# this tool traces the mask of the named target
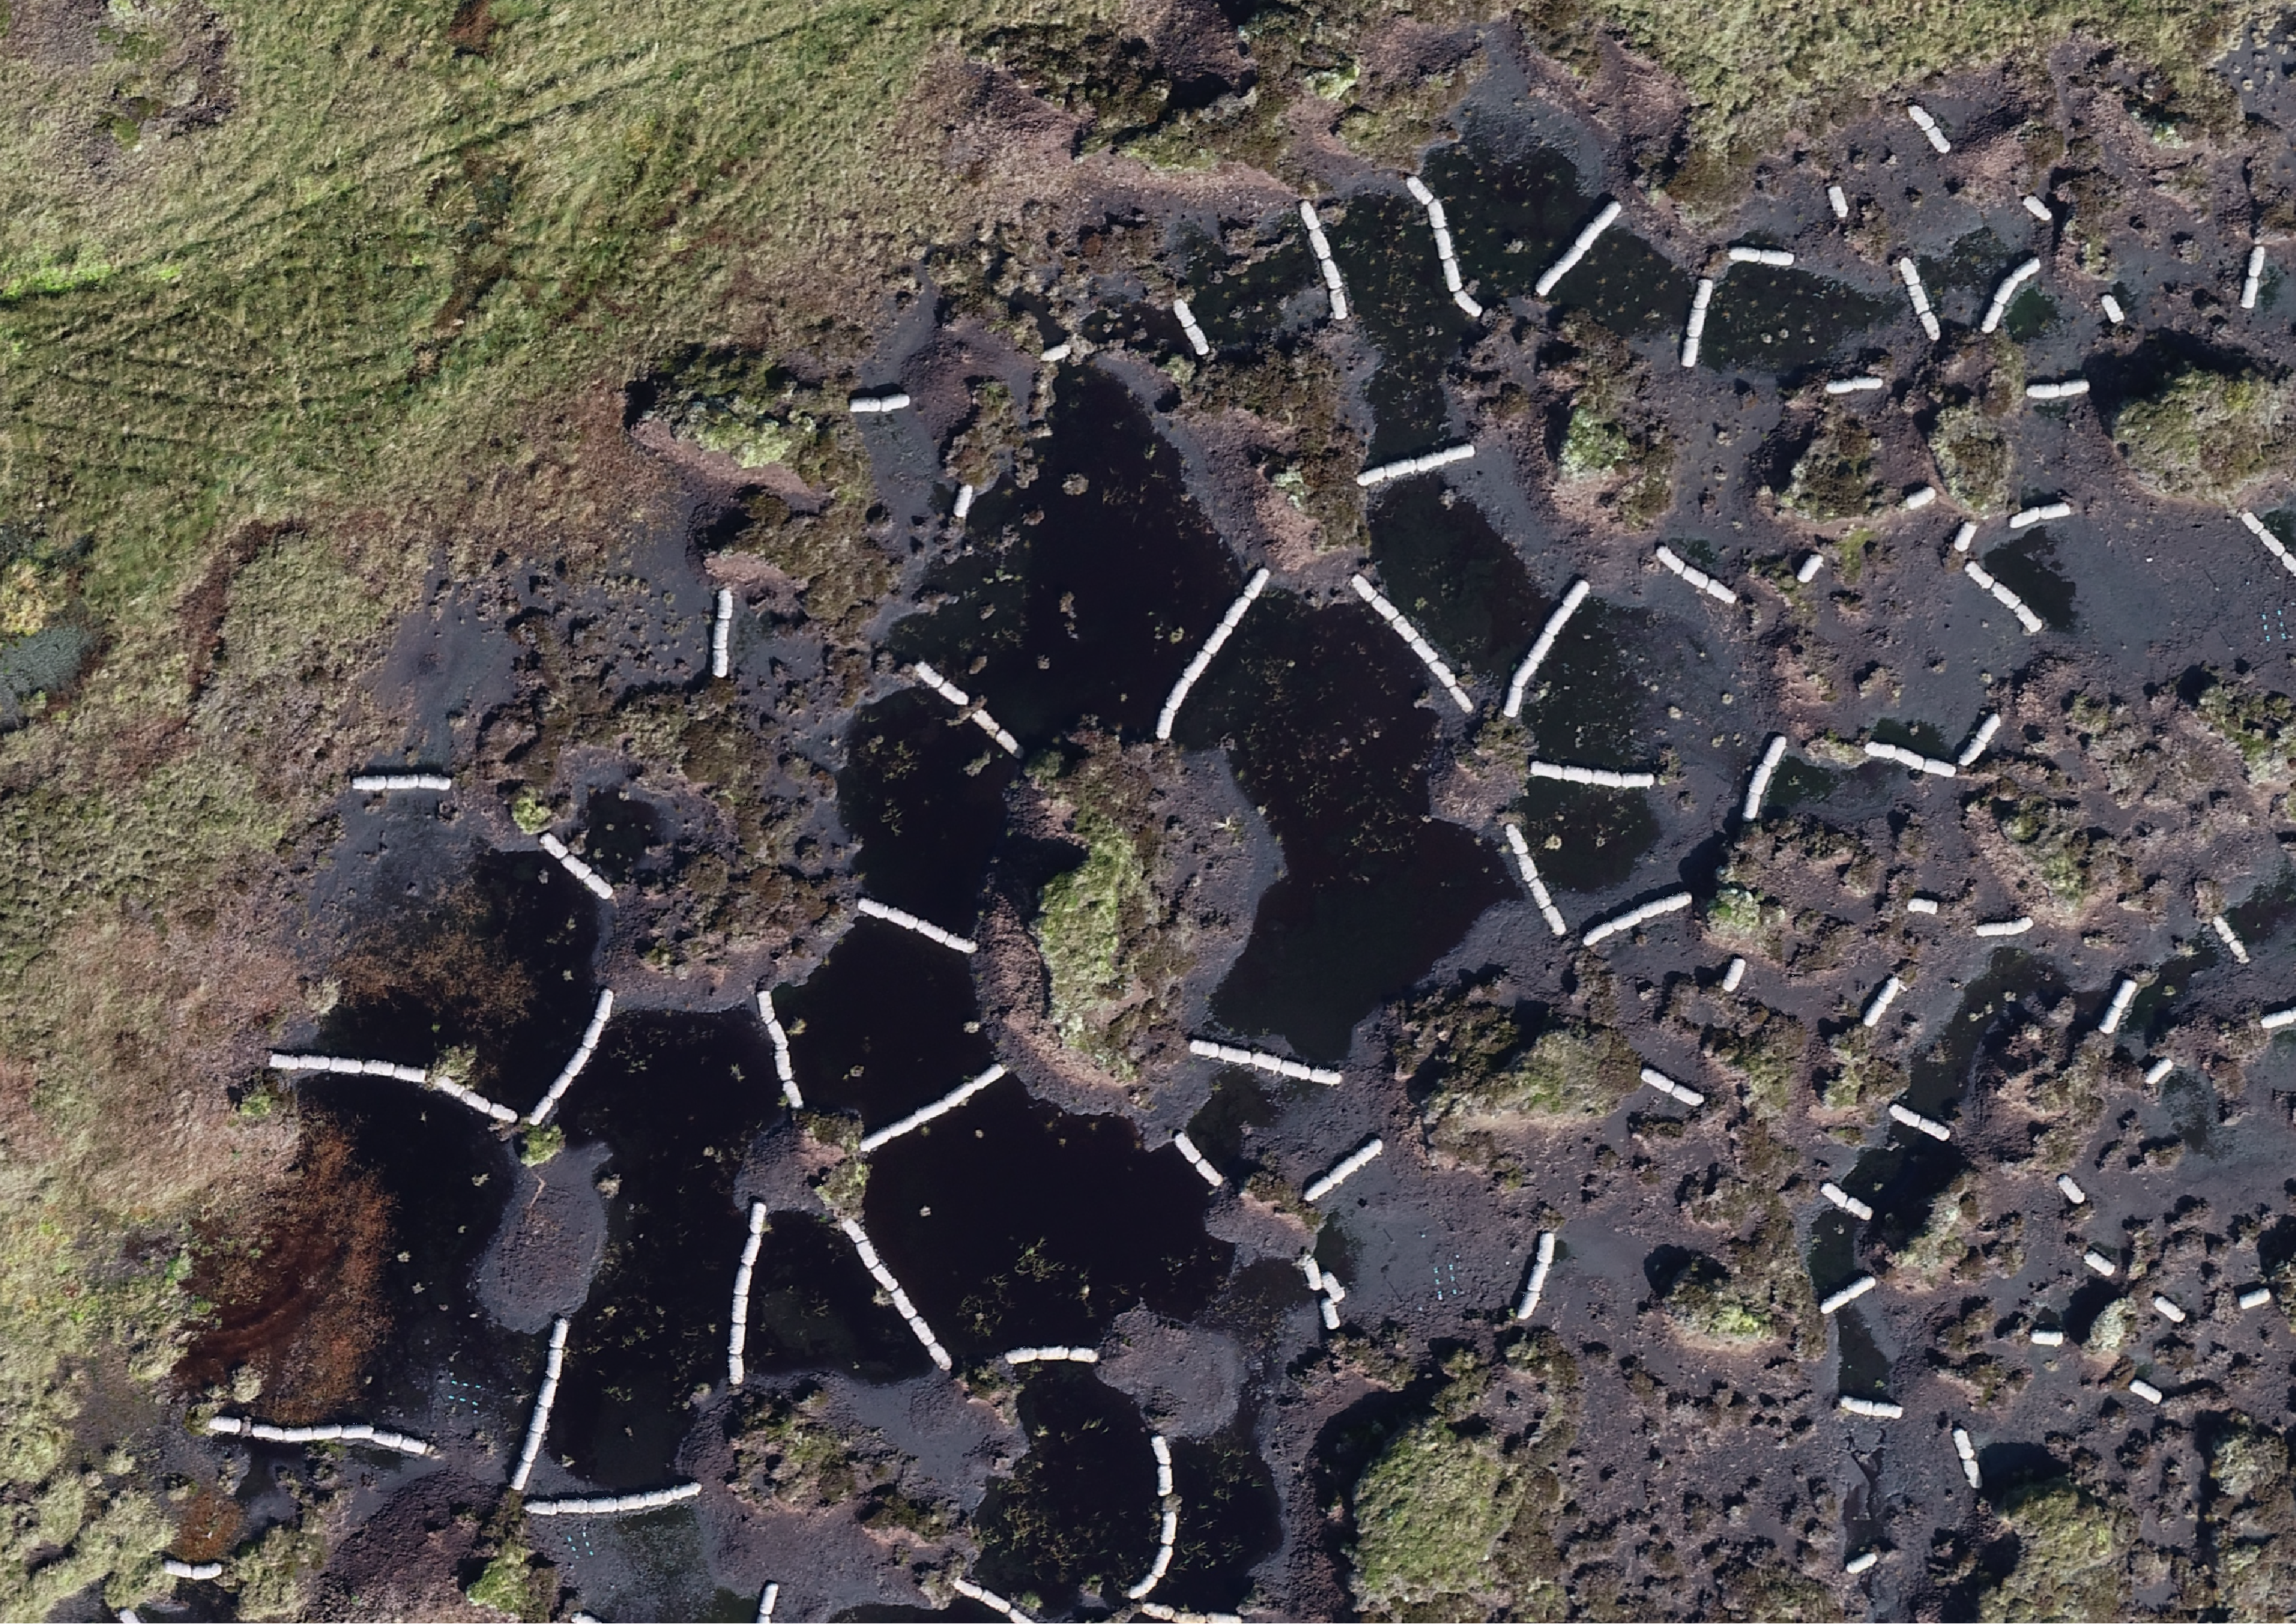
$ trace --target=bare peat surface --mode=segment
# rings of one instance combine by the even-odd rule
[[[1735,212],[1702,225],[1624,177],[1636,160],[1512,30],[1413,27],[1485,55],[1407,170],[1318,147],[1313,236],[1286,185],[1140,169],[1069,226],[927,275],[846,390],[791,361],[767,440],[836,413],[840,462],[733,458],[693,427],[750,408],[669,368],[632,394],[632,439],[685,481],[676,523],[631,537],[617,586],[562,592],[546,570],[435,619],[443,653],[386,674],[424,746],[460,752],[445,797],[352,799],[312,900],[313,1011],[277,1049],[420,1070],[414,1078],[286,1060],[248,1087],[295,1094],[301,1160],[262,1219],[190,1283],[215,1308],[177,1370],[201,1414],[403,1431],[429,1452],[217,1435],[234,1489],[201,1515],[249,1540],[324,1489],[337,1521],[321,1606],[749,1619],[771,1584],[782,1618],[2285,1616],[2296,1597],[2288,1412],[2296,1306],[2296,576],[2286,485],[2296,344],[2281,269],[2243,308],[2249,209],[2167,209],[2152,171],[2189,161],[2134,113],[2147,92],[2068,47],[2051,89],[1980,73],[1925,94],[1950,153],[1890,103],[1758,165]],[[1211,11],[1154,48],[1234,49]],[[1609,201],[1618,217],[1540,289]],[[721,587],[728,672],[708,675]]]

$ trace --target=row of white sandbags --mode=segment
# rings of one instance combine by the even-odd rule
[[[849,1218],[840,1217],[838,1222],[877,1284],[886,1293],[934,1363],[944,1373],[954,1368],[951,1357],[888,1268],[859,1224]]]
[[[553,833],[545,832],[537,838],[539,846],[581,884],[602,900],[612,900],[612,887],[582,859],[573,855],[564,842]]]
[[[1165,701],[1154,728],[1157,740],[1168,742],[1177,716],[1188,693],[1240,624],[1245,613],[1270,580],[1270,572],[1264,567],[1255,570],[1239,597],[1234,601],[1198,652],[1193,656]]]
[[[1402,639],[1437,679],[1462,711],[1472,713],[1474,704],[1448,666],[1406,618],[1361,574],[1351,575],[1352,588]]]
[[[435,1453],[434,1447],[424,1440],[365,1423],[344,1423],[294,1427],[283,1427],[238,1417],[218,1415],[209,1419],[205,1430],[213,1436],[242,1436],[257,1441],[284,1443],[334,1442],[360,1443],[413,1456],[424,1456]]]
[[[1016,738],[996,722],[984,705],[975,708],[967,693],[945,678],[929,662],[918,661],[911,668],[918,679],[964,714],[964,718],[977,725],[1010,754],[1017,757],[1021,751]]]
[[[537,1127],[544,1123],[592,1057],[613,1008],[614,994],[610,988],[602,990],[591,1019],[576,1050],[539,1103],[529,1111],[527,1120]]]
[[[1443,204],[1416,176],[1406,177],[1406,187],[1424,209],[1431,230],[1445,284],[1456,305],[1472,320],[1480,320],[1485,313],[1483,307],[1464,290]]]

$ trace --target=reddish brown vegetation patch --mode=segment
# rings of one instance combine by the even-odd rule
[[[376,1179],[353,1164],[348,1142],[335,1125],[314,1120],[306,1126],[295,1174],[268,1198],[253,1220],[234,1233],[209,1230],[199,1239],[189,1289],[213,1307],[213,1316],[178,1363],[175,1378],[184,1390],[230,1384],[233,1371],[244,1366],[261,1378],[259,1407],[263,1418],[285,1425],[324,1421],[357,1390],[363,1366],[387,1326],[376,1305],[391,1234],[392,1204]]]

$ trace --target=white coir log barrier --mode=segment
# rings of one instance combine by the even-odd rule
[[[2104,293],[2100,299],[2101,307],[2112,325],[2122,325],[2126,319],[2125,311],[2118,299],[2112,293]]]
[[[1622,213],[1620,203],[1614,200],[1606,202],[1599,212],[1578,234],[1571,244],[1554,263],[1541,274],[1535,285],[1535,295],[1542,299],[1548,297],[1560,280],[1577,266],[1603,234]]]
[[[2273,1300],[2271,1292],[2268,1288],[2259,1286],[2240,1291],[2237,1300],[2238,1307],[2244,1311],[2266,1306]]]
[[[1555,609],[1549,615],[1536,642],[1512,677],[1503,713],[1509,718],[1518,718],[1530,678],[1547,658],[1566,623],[1588,596],[1591,589],[1583,578],[1574,578]]]
[[[1742,956],[1734,956],[1730,960],[1721,982],[1722,990],[1726,993],[1734,993],[1743,980],[1747,968],[1747,961]]]
[[[1928,757],[1914,750],[1883,742],[1869,740],[1863,746],[1865,754],[1871,758],[1892,761],[1918,772],[1949,778],[1956,776],[1957,769],[1956,763]]]
[[[951,1587],[959,1594],[1004,1615],[1013,1624],[1035,1624],[1030,1616],[995,1592],[972,1583],[960,1575],[952,1575],[949,1580]]]
[[[1538,1237],[1532,1268],[1525,1289],[1513,1310],[1513,1316],[1518,1321],[1527,1321],[1534,1315],[1539,1306],[1554,1257],[1557,1237],[1554,1231],[1544,1231]]]
[[[668,1488],[620,1496],[568,1497],[529,1501],[523,1508],[529,1516],[606,1516],[639,1513],[660,1509],[697,1497],[702,1492],[699,1482],[688,1482]]]
[[[2013,937],[2026,933],[2033,928],[2034,921],[2030,915],[2021,915],[2013,919],[1982,922],[1973,927],[1973,934],[1981,939]]]
[[[2053,1348],[2062,1346],[2065,1339],[2063,1332],[2058,1328],[2037,1327],[2029,1333],[2029,1341],[2035,1346]]]
[[[1583,938],[1584,945],[1591,947],[1612,935],[1630,931],[1644,923],[1664,915],[1688,909],[1692,905],[1692,894],[1685,890],[1649,902],[1608,920],[1600,922],[1587,929]]]
[[[2218,915],[2210,921],[2211,927],[2238,964],[2244,965],[2250,963],[2250,956],[2244,944],[2225,915]]]
[[[1890,1006],[1904,988],[1904,984],[1898,977],[1894,974],[1888,976],[1874,994],[1861,1017],[1861,1025],[1869,1029],[1877,1026]]]
[[[2070,1203],[2076,1206],[2085,1204],[2087,1199],[2086,1193],[2069,1173],[2058,1176],[2056,1185],[2060,1192]]]
[[[358,1443],[412,1456],[426,1456],[437,1453],[433,1446],[424,1440],[365,1423],[284,1427],[220,1415],[209,1420],[206,1429],[210,1435],[245,1437],[256,1441],[291,1444],[323,1442]]]
[[[2083,1263],[2093,1272],[2103,1277],[2111,1278],[2116,1275],[2118,1269],[2117,1262],[2096,1249],[2091,1248],[2083,1252]]]
[[[1955,765],[1963,769],[1970,767],[1980,759],[1997,734],[2001,725],[2000,714],[1993,711],[1984,718],[1956,759]]]
[[[1935,915],[1939,912],[1939,904],[1937,898],[1923,895],[1915,895],[1908,898],[1906,904],[1906,912],[1911,915]]]
[[[2238,515],[2241,522],[2290,573],[2296,574],[2296,558],[2270,529],[2252,512],[2242,509]]]
[[[519,1113],[482,1095],[440,1073],[386,1062],[353,1060],[342,1057],[273,1052],[266,1057],[269,1069],[289,1072],[322,1071],[342,1075],[378,1076],[419,1084],[446,1095],[472,1110],[501,1124],[517,1122]]]
[[[2021,200],[2022,206],[2028,213],[2043,224],[2054,225],[2054,217],[2045,202],[2037,195],[2026,193]]]
[[[1554,936],[1561,939],[1568,934],[1567,924],[1538,871],[1523,833],[1518,825],[1511,824],[1504,825],[1508,843],[1531,897]]]
[[[906,408],[911,405],[911,397],[906,392],[896,391],[874,396],[854,396],[849,399],[849,411],[855,415],[882,414]]]
[[[1193,1038],[1188,1044],[1192,1055],[1219,1060],[1227,1064],[1250,1067],[1292,1079],[1312,1081],[1327,1086],[1337,1086],[1343,1081],[1343,1075],[1338,1070],[1310,1067],[1300,1062],[1254,1050]]]
[[[1701,1092],[1689,1088],[1652,1068],[1646,1066],[1640,1069],[1639,1076],[1641,1081],[1678,1103],[1692,1108],[1702,1106],[1706,1098]]]
[[[1952,1430],[1951,1438],[1965,1479],[1972,1489],[1982,1489],[1981,1477],[1972,1441],[1965,1429],[1956,1426]]]
[[[545,1122],[592,1057],[613,1009],[614,995],[610,988],[601,991],[594,1013],[573,1054],[553,1082],[541,1101],[528,1113],[527,1121],[537,1127]]]
[[[2021,529],[2038,524],[2070,517],[2073,510],[2069,503],[2061,500],[2020,511],[2008,519],[2008,528],[2013,530]]]
[[[1211,348],[1206,336],[1198,324],[1187,301],[1184,299],[1175,299],[1171,306],[1172,313],[1180,324],[1193,350],[1199,358],[1210,357]]]
[[[757,994],[757,1005],[772,1048],[775,1070],[784,1100],[792,1111],[802,1110],[805,1104],[795,1078],[787,1034],[778,1019],[773,1005],[771,988],[760,988]]]
[[[1967,553],[1980,528],[1974,521],[1965,521],[1958,526],[1952,545],[1952,550],[1956,553]]]
[[[2108,1036],[2115,1034],[2138,991],[2138,983],[2133,979],[2124,977],[2120,982],[2100,1024],[2099,1030]]]
[[[2147,1068],[2144,1075],[2146,1087],[2157,1087],[2177,1066],[2172,1057],[2162,1056]]]
[[[1300,207],[1300,217],[1329,295],[1332,318],[1336,322],[1348,319],[1348,305],[1342,278],[1332,255],[1318,214],[1312,202],[1303,199]]]
[[[1924,484],[1907,493],[1901,503],[1906,511],[1917,511],[1926,507],[1937,500],[1938,493],[1934,486]]]
[[[961,525],[969,513],[978,494],[975,487],[968,482],[960,484],[952,509],[952,519]]]
[[[2026,398],[2032,400],[2050,401],[2073,398],[2088,395],[2091,386],[2086,378],[2073,377],[2065,380],[2029,383],[2025,390]]]
[[[1472,319],[1480,320],[1485,313],[1482,306],[1464,291],[1443,204],[1416,176],[1406,177],[1406,187],[1425,209],[1446,286],[1456,306]]]
[[[1820,1305],[1821,1316],[1829,1316],[1877,1287],[1878,1282],[1871,1274],[1857,1277],[1824,1299]]]
[[[1096,1366],[1100,1358],[1097,1349],[1069,1346],[1017,1347],[1000,1356],[1006,1364],[1017,1366],[1024,1364],[1069,1362]]]
[[[1848,222],[1850,212],[1849,202],[1844,189],[1837,183],[1827,185],[1826,196],[1830,206],[1838,221]]]
[[[953,1360],[882,1259],[860,1225],[849,1218],[839,1217],[838,1223],[854,1246],[865,1266],[899,1313],[937,1367],[946,1373],[953,1368]]]
[[[1710,277],[1702,277],[1697,282],[1685,325],[1680,350],[1680,364],[1685,368],[1695,367],[1699,356],[1716,281]]]
[[[1412,457],[1365,469],[1355,477],[1358,486],[1366,488],[1472,459],[1476,450],[1472,443],[1463,443]]]
[[[2296,1023],[2296,1006],[2264,1013],[2259,1019],[2259,1026],[2267,1031],[2276,1031]]]
[[[1218,1189],[1225,1185],[1224,1176],[1202,1154],[1184,1130],[1175,1134],[1172,1143],[1189,1164],[1211,1188]]]
[[[1951,152],[1951,144],[1932,116],[1920,103],[1908,103],[1906,110],[1908,118],[1921,131],[1937,153],[1943,155]]]
[[[1997,286],[1980,324],[1980,332],[1990,334],[1997,330],[2008,308],[2025,282],[2038,275],[2042,267],[2038,258],[2030,258],[2011,271]]]
[[[1306,1186],[1302,1195],[1308,1202],[1320,1200],[1382,1154],[1384,1148],[1382,1137],[1374,1136]]]
[[[764,1202],[753,1200],[750,1204],[747,1234],[735,1276],[732,1300],[727,1361],[729,1386],[740,1387],[744,1382],[747,1323],[754,1266],[760,1251],[768,1210]]]
[[[779,1586],[777,1582],[769,1582],[762,1589],[755,1615],[756,1624],[771,1624],[778,1597]]]
[[[1849,1558],[1844,1563],[1843,1571],[1846,1576],[1856,1577],[1861,1575],[1878,1564],[1880,1558],[1880,1552],[1868,1548]]]
[[[1460,685],[1448,666],[1411,623],[1360,572],[1350,577],[1353,589],[1402,639],[1437,679],[1462,711],[1472,713],[1474,701]]]
[[[1791,251],[1749,245],[1731,245],[1726,251],[1727,262],[1754,264],[1778,268],[1791,267],[1795,262],[1795,257]]]
[[[2186,1323],[2189,1316],[2183,1308],[2163,1294],[2154,1293],[2150,1301],[2155,1312],[2173,1324],[2181,1325]]]
[[[169,1578],[197,1581],[209,1580],[220,1577],[225,1568],[220,1560],[189,1563],[175,1557],[163,1557],[161,1563],[162,1572]],[[123,1612],[122,1619],[130,1616]]]
[[[1823,554],[1813,552],[1805,558],[1796,570],[1795,578],[1799,584],[1807,585],[1812,581],[1826,562]]]
[[[730,666],[730,636],[733,611],[733,595],[730,589],[721,587],[717,592],[711,638],[711,672],[713,678],[723,678],[728,676]]]
[[[1882,390],[1886,388],[1885,380],[1872,374],[1861,374],[1853,377],[1826,381],[1824,388],[1825,395],[1836,397]]]
[[[857,903],[857,910],[864,915],[882,920],[966,955],[978,953],[978,942],[957,936],[903,910],[863,897]]]
[[[2266,251],[2261,244],[2251,247],[2248,259],[2240,302],[2243,310],[2251,310],[2256,308],[2262,275],[2266,263]]]
[[[969,720],[990,735],[1007,753],[1017,757],[1021,752],[1021,746],[1013,735],[998,725],[984,705],[974,707],[969,695],[947,679],[929,663],[918,661],[911,668],[920,681],[954,706]]]
[[[1265,567],[1257,569],[1177,680],[1167,698],[1156,722],[1155,735],[1160,742],[1168,741],[1177,714],[1187,695],[1242,621],[1245,613],[1264,590],[1271,576]]]
[[[1898,1123],[1941,1142],[1950,1140],[1950,1130],[1948,1126],[1915,1112],[1899,1103],[1892,1103],[1888,1106],[1888,1115]]]
[[[2144,1379],[2131,1379],[2127,1390],[2136,1397],[2157,1407],[2163,1402],[2164,1397],[2162,1390]]]
[[[424,791],[445,792],[453,790],[453,779],[448,775],[434,774],[357,775],[349,782],[354,791],[367,793],[382,793],[402,791]]]
[[[1973,559],[1963,564],[1964,573],[1992,595],[2013,614],[2027,635],[2038,634],[2045,623],[2013,592],[1993,577]]]
[[[1742,820],[1750,824],[1759,820],[1763,802],[1771,782],[1786,752],[1789,742],[1782,733],[1772,735],[1751,776],[1742,807]]]
[[[1838,1406],[1842,1412],[1874,1419],[1897,1419],[1903,1416],[1902,1407],[1892,1401],[1870,1399],[1845,1395],[1839,1398]]]
[[[1679,557],[1670,547],[1661,544],[1655,550],[1656,562],[1695,588],[1726,603],[1735,603],[1738,600],[1734,590]]]
[[[518,1461],[509,1483],[512,1491],[523,1494],[545,1439],[563,1366],[564,1349],[570,1321],[562,1316],[554,1321],[546,1357],[544,1378],[537,1396]]]
[[[570,875],[600,899],[611,901],[613,897],[612,887],[582,859],[573,855],[564,842],[553,833],[545,833],[538,837],[538,845]]]
[[[1861,1221],[1870,1221],[1874,1216],[1874,1209],[1865,1202],[1850,1195],[1833,1182],[1828,1181],[1821,1184],[1820,1193],[1831,1203]]]
[[[1180,1502],[1175,1491],[1168,1444],[1160,1433],[1151,1434],[1151,1448],[1157,1464],[1160,1513],[1158,1550],[1147,1574],[1127,1589],[1128,1597],[1136,1603],[1150,1595],[1165,1576],[1172,1561],[1177,1538]]]
[[[865,1154],[954,1111],[1005,1075],[1005,1068],[999,1062],[947,1095],[893,1123],[864,1136],[859,1143],[859,1151]]]
[[[1903,257],[1898,261],[1897,269],[1919,321],[1931,341],[1936,342],[1941,340],[1941,327],[1926,293],[1915,262],[1909,257]]]
[[[1657,781],[1655,775],[1648,772],[1628,772],[1553,763],[1533,759],[1528,764],[1528,775],[1533,778],[1618,789],[1647,789],[1654,786]]]

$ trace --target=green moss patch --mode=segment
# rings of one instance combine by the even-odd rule
[[[2150,488],[2171,497],[2229,506],[2261,478],[2284,469],[2296,447],[2296,384],[2272,381],[2253,371],[2217,369],[2194,364],[2174,372],[2152,392],[2120,406],[2110,424],[2114,439],[2134,476]]]

